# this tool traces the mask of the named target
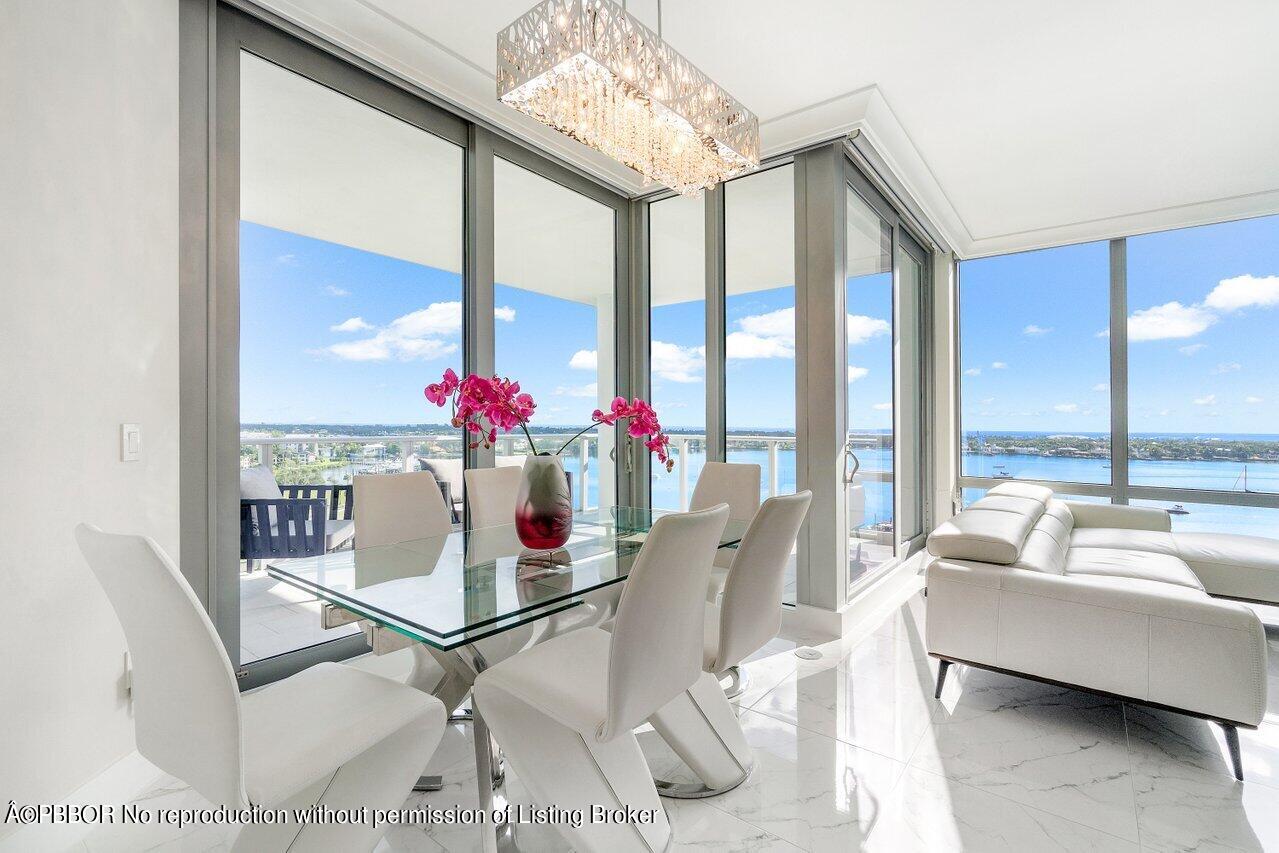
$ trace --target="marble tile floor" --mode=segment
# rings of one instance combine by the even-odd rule
[[[673,823],[676,850],[774,851],[1039,851],[1043,850],[1166,851],[1279,850],[1279,636],[1271,644],[1271,717],[1255,732],[1240,732],[1247,780],[1238,784],[1230,772],[1219,730],[1204,722],[1074,691],[961,667],[953,672],[940,701],[933,698],[936,663],[925,655],[923,625],[926,599],[916,593],[848,637],[822,644],[801,636],[778,637],[747,664],[752,683],[739,701],[741,720],[758,762],[750,780],[732,792],[702,801],[664,801]],[[476,799],[469,726],[453,725],[427,771],[444,775],[445,790],[411,796],[405,806],[473,805]],[[378,848],[382,851],[472,851],[480,848],[476,829],[395,827]],[[678,780],[689,773],[653,732],[641,732],[641,741],[655,774]],[[549,827],[520,826],[517,837],[521,851],[560,851],[568,849]],[[220,849],[218,838],[199,830],[183,838],[147,839],[158,850]],[[163,778],[146,797],[187,803],[192,793]],[[105,835],[85,841],[89,850],[141,849]],[[509,771],[508,797],[529,803],[529,794]],[[800,660],[793,651],[806,644],[824,653],[817,661]]]

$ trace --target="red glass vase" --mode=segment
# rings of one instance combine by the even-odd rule
[[[557,455],[541,454],[526,457],[515,507],[515,523],[517,535],[521,543],[529,549],[556,549],[568,542],[572,529],[573,516],[570,492],[561,457]]]

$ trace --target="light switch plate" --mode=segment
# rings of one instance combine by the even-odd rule
[[[141,454],[141,437],[139,424],[121,424],[120,442],[121,461],[127,462],[140,460]]]

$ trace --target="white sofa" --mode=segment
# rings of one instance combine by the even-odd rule
[[[928,540],[926,647],[942,662],[936,691],[939,697],[950,663],[962,663],[1122,697],[1126,701],[1159,706],[1222,724],[1238,779],[1242,779],[1236,726],[1255,728],[1265,714],[1267,693],[1266,640],[1258,615],[1242,604],[1213,597],[1224,596],[1274,601],[1279,579],[1279,541],[1223,534],[1171,533],[1169,515],[1161,510],[1057,500],[1048,487],[1006,482],[933,531]]]

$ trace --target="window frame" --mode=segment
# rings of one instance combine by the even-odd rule
[[[1127,334],[1128,318],[1127,240],[1142,234],[1133,234],[1109,239],[1109,295],[1111,484],[1017,478],[1016,481],[1045,486],[1063,494],[1108,498],[1113,504],[1126,505],[1135,500],[1147,500],[1171,503],[1193,503],[1279,509],[1279,493],[1240,492],[1159,486],[1132,485],[1129,480],[1129,350]],[[1009,480],[964,475],[962,452],[964,435],[962,361],[956,357],[952,378],[957,417],[953,444],[955,451],[953,478],[956,491],[954,498],[958,507],[962,490],[968,488],[989,488]],[[956,260],[955,275],[956,307],[952,331],[958,352],[962,352],[963,317],[961,312],[964,263],[978,258]],[[1187,227],[1218,225],[1265,217],[1258,215]],[[1042,248],[1047,249],[1102,241],[1090,240]],[[1185,229],[1175,228],[1141,233],[1158,233]]]

